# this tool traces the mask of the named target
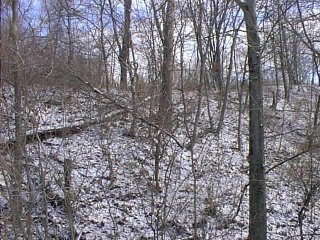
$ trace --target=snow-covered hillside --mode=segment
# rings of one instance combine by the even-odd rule
[[[238,132],[239,101],[237,92],[231,92],[228,99],[227,108],[222,129],[219,134],[209,131],[208,100],[203,96],[198,127],[198,137],[194,148],[190,149],[190,134],[193,130],[194,115],[196,111],[197,92],[187,92],[183,102],[181,92],[175,90],[175,118],[172,124],[172,136],[162,134],[160,145],[157,136],[159,130],[146,123],[155,121],[154,117],[145,106],[149,105],[149,97],[140,99],[138,110],[139,116],[148,121],[138,121],[136,137],[128,137],[132,116],[113,104],[107,99],[84,90],[71,91],[46,89],[38,91],[32,101],[26,103],[27,134],[54,128],[86,125],[77,133],[48,137],[42,141],[30,141],[26,147],[29,174],[25,174],[24,197],[31,205],[32,217],[32,230],[39,239],[69,239],[70,222],[67,215],[65,201],[65,165],[68,160],[72,162],[71,188],[73,219],[77,239],[192,239],[195,234],[201,239],[246,239],[248,234],[248,163],[246,158],[248,153],[248,125],[247,106],[242,111],[241,131]],[[280,100],[275,108],[271,108],[273,87],[265,87],[265,150],[267,188],[268,239],[301,239],[301,233],[308,239],[320,239],[319,164],[318,131],[313,124],[318,90],[305,85],[299,89],[292,89],[292,98],[290,102]],[[1,234],[11,231],[10,222],[10,209],[8,209],[7,170],[3,162],[10,160],[10,154],[3,153],[2,167],[1,216]],[[212,124],[215,128],[219,120],[218,98],[216,93],[209,92],[209,105]],[[5,142],[12,138],[12,123],[8,115],[2,122],[1,142]],[[156,156],[160,159],[160,189],[156,185],[154,180],[155,162]],[[130,106],[130,96],[114,96],[122,105]],[[1,103],[3,109],[9,109],[10,99],[9,93],[7,99]],[[238,137],[240,137],[242,148],[238,149]]]

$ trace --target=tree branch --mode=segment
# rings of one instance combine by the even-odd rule
[[[266,171],[265,173],[267,174],[272,171],[276,168],[296,158],[310,151],[307,149],[305,149],[291,157],[288,158],[284,160],[279,163],[276,164],[267,170]]]
[[[182,143],[180,143],[178,139],[172,134],[158,125],[158,124],[152,122],[140,116],[137,112],[122,104],[121,104],[105,93],[96,88],[89,82],[85,80],[81,77],[73,72],[68,66],[66,66],[68,69],[70,74],[74,77],[79,81],[86,85],[88,87],[95,93],[105,98],[118,108],[123,110],[131,114],[137,118],[139,120],[147,124],[148,125],[153,127],[162,132],[166,135],[168,136],[175,141],[178,146],[183,149],[184,147]]]

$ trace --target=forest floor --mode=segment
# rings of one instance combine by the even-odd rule
[[[177,90],[173,92],[175,109],[171,136],[162,133],[159,145],[159,130],[146,123],[156,121],[156,110],[151,111],[150,105],[155,106],[151,96],[141,97],[136,111],[143,121],[138,120],[135,138],[129,135],[132,116],[101,95],[82,90],[37,89],[36,94],[28,97],[25,114],[26,132],[31,134],[51,129],[86,126],[71,134],[54,135],[25,145],[31,179],[31,189],[25,197],[34,199],[32,206],[33,230],[39,239],[68,239],[69,225],[65,207],[64,182],[66,161],[72,161],[72,198],[75,231],[78,239],[192,239],[195,234],[201,239],[246,239],[248,234],[248,106],[241,110],[241,121],[239,126],[239,101],[237,92],[230,92],[221,132],[217,134],[207,130],[211,124],[216,128],[220,115],[217,93],[211,91],[208,97],[203,96],[197,131],[199,135],[193,149],[189,144],[193,129],[198,97],[196,92],[181,93]],[[286,102],[281,97],[275,109],[271,107],[274,88],[269,86],[265,88],[265,151],[267,192],[268,239],[301,239],[301,234],[307,239],[320,239],[320,195],[319,130],[313,124],[319,90],[309,86],[292,89],[290,102]],[[1,103],[2,113],[1,142],[12,140],[12,117],[10,109],[10,99],[13,94],[9,91]],[[1,186],[2,229],[11,227],[6,218],[8,195],[6,189],[6,172],[3,161],[10,161],[10,153],[1,162],[2,171]],[[130,95],[113,93],[112,98],[126,106],[130,106]],[[156,187],[154,177],[156,157],[160,160],[160,188]]]

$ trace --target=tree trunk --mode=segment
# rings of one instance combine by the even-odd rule
[[[242,121],[244,109],[243,105],[245,105],[245,103],[243,103],[244,90],[245,88],[246,82],[247,64],[247,55],[244,63],[244,67],[240,84],[240,88],[238,87],[239,104],[238,111],[238,124],[237,135],[238,149],[241,153],[242,151]],[[239,83],[238,84],[239,86]],[[245,97],[246,99],[246,96]]]
[[[108,71],[108,58],[105,45],[105,25],[103,17],[103,15],[105,7],[105,1],[101,1],[99,6],[100,8],[99,15],[100,33],[100,45],[102,56],[103,64],[104,68],[105,80],[105,85],[106,91],[109,91],[109,87],[110,83]]]
[[[74,212],[73,201],[74,203],[72,184],[71,185],[72,179],[72,168],[73,170],[72,164],[72,160],[68,158],[67,157],[64,161],[64,189],[65,205],[65,209],[68,220],[69,234],[71,240],[75,240],[75,236],[74,217]]]
[[[2,91],[3,86],[3,82],[4,80],[2,76],[2,0],[0,0],[0,96],[2,96],[3,90]]]
[[[163,29],[163,51],[162,76],[162,83],[160,96],[159,117],[160,121],[160,125],[167,127],[169,126],[171,121],[172,115],[172,90],[173,68],[173,48],[174,40],[173,42],[174,20],[174,0],[167,0],[165,14],[165,19]]]
[[[219,120],[217,129],[216,133],[219,135],[222,129],[224,120],[225,114],[227,108],[227,104],[229,87],[231,79],[232,72],[233,66],[234,54],[238,32],[240,27],[237,28],[237,30],[234,22],[233,29],[234,27],[235,31],[230,51],[230,57],[228,70],[228,74],[226,79],[226,83],[224,89],[220,89],[221,93],[223,93],[223,95],[221,97],[221,106]],[[238,12],[236,16],[237,18],[238,14]]]
[[[173,39],[174,17],[174,0],[167,0],[166,5],[163,27],[163,31],[161,34],[163,37],[162,41],[163,45],[163,59],[161,73],[162,78],[162,82],[160,96],[159,110],[158,114],[159,122],[160,127],[170,129],[171,120],[172,116],[172,95],[173,63]],[[160,153],[163,148],[163,143],[161,131],[157,136],[156,150],[155,155],[155,177],[156,189],[160,189]]]
[[[237,0],[243,10],[245,19],[248,45],[249,86],[250,97],[249,120],[249,133],[250,137],[249,142],[249,184],[250,188],[249,193],[249,240],[267,240],[267,228],[266,205],[265,175],[264,160],[264,136],[263,113],[263,96],[262,83],[261,68],[260,41],[257,29],[258,29],[256,15],[256,5],[255,0],[248,0],[244,3]]]
[[[216,30],[216,47],[215,51],[214,68],[215,76],[217,84],[219,90],[222,91],[223,85],[223,83],[221,71],[221,61],[220,40],[220,34],[218,30]]]
[[[14,117],[15,133],[14,156],[14,166],[15,170],[13,174],[12,205],[12,210],[13,222],[15,234],[15,238],[18,238],[24,232],[21,219],[23,219],[23,208],[21,195],[22,187],[22,166],[23,154],[24,136],[22,126],[22,89],[21,82],[19,78],[18,65],[16,56],[14,61],[12,65],[13,78],[14,90]],[[11,2],[12,20],[11,33],[11,38],[14,51],[15,55],[18,51],[18,11],[18,0],[12,0]]]
[[[274,37],[272,38],[273,48],[273,59],[275,75],[276,86],[276,90],[274,98],[274,101],[272,105],[272,108],[276,110],[279,99],[279,95],[280,91],[279,86],[279,79],[278,66],[278,62],[276,49],[276,45]]]
[[[67,26],[68,44],[68,64],[69,66],[72,64],[74,57],[73,43],[72,34],[72,22],[71,13],[72,9],[70,5],[73,3],[70,0],[65,0],[65,9],[67,13]],[[70,3],[68,2],[70,1]]]
[[[124,3],[124,16],[125,20],[123,30],[123,36],[122,45],[119,56],[120,68],[120,87],[123,91],[127,89],[127,81],[129,58],[129,51],[131,38],[130,33],[131,12],[131,10],[132,0],[125,0]]]
[[[282,76],[284,89],[285,95],[285,99],[288,103],[290,99],[290,90],[288,84],[289,86],[286,76],[286,64],[285,55],[284,38],[285,36],[283,24],[280,21],[280,59]]]

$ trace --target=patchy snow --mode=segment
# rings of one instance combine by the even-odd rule
[[[168,239],[191,239],[196,230],[200,239],[246,239],[248,234],[248,163],[246,157],[248,153],[248,121],[247,110],[243,112],[241,135],[243,146],[240,152],[237,143],[238,113],[237,94],[232,92],[227,107],[223,128],[219,135],[210,133],[204,134],[197,140],[192,153],[188,147],[182,148],[167,136],[162,135],[163,141],[160,151],[160,172],[161,192],[155,185],[154,174],[157,138],[155,134],[157,130],[139,121],[137,135],[134,139],[125,136],[130,126],[131,115],[116,115],[106,121],[94,124],[80,133],[62,138],[51,138],[39,143],[27,144],[28,158],[32,160],[33,191],[36,201],[33,206],[34,228],[40,239],[44,239],[43,212],[45,207],[43,195],[47,198],[48,235],[52,238],[68,239],[68,222],[64,204],[64,166],[67,158],[72,161],[72,182],[74,217],[74,225],[79,239],[157,239],[162,237]],[[298,214],[302,207],[308,191],[319,179],[318,149],[313,149],[311,153],[303,154],[295,159],[276,168],[267,174],[268,239],[300,239]],[[280,100],[275,111],[271,107],[270,89],[266,90],[265,104],[266,162],[266,169],[296,154],[304,148],[311,130],[313,115],[309,113],[311,108],[315,110],[316,94],[311,97],[311,89],[307,86],[300,91],[293,90],[290,104]],[[37,98],[26,110],[36,121],[28,121],[28,131],[39,130],[75,125],[101,118],[118,110],[105,99],[86,92],[61,92],[47,90],[38,93]],[[184,109],[179,91],[175,93],[175,123],[173,135],[186,147],[189,142],[186,126],[192,131],[197,98],[197,93],[187,93],[188,109]],[[303,233],[307,236],[319,236],[320,232],[319,200],[320,189],[314,195],[303,216]],[[206,103],[204,97],[198,131],[203,134],[209,126]],[[212,97],[210,103],[213,125],[217,126],[219,113],[217,100]],[[1,136],[13,134],[7,129],[1,131]],[[147,111],[141,107],[142,116],[147,116]],[[2,197],[6,199],[6,194],[3,190]],[[44,178],[40,179],[40,168]],[[40,190],[46,188],[46,194]]]

